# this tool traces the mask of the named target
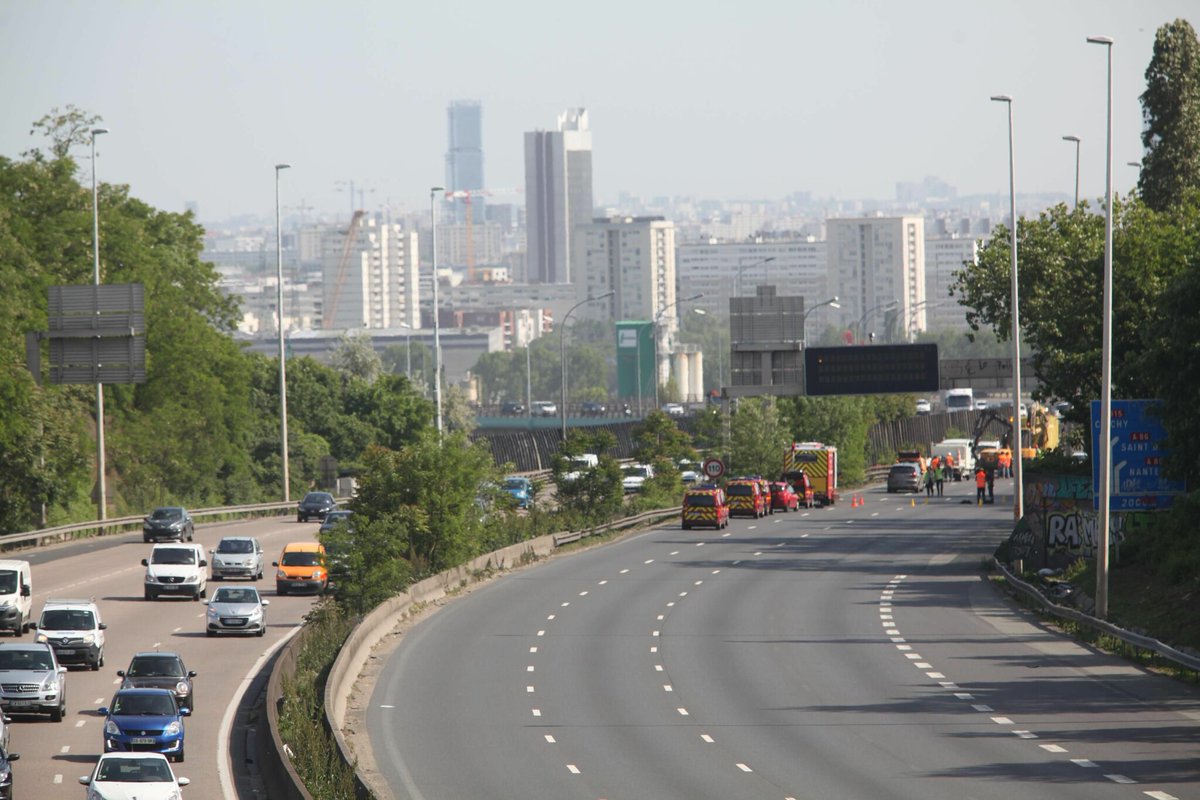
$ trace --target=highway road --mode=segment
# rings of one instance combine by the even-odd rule
[[[265,637],[205,637],[203,603],[172,598],[149,603],[142,598],[144,568],[140,563],[153,546],[142,543],[140,532],[53,546],[8,556],[32,562],[35,620],[47,597],[95,597],[107,626],[105,665],[99,672],[73,666],[67,677],[67,717],[59,724],[42,717],[14,715],[10,745],[22,758],[14,764],[15,798],[80,798],[85,793],[76,778],[90,772],[102,748],[102,719],[95,710],[108,704],[121,679],[115,673],[126,667],[135,651],[159,649],[180,652],[189,668],[195,671],[196,712],[185,720],[187,760],[174,766],[177,774],[192,779],[184,797],[196,800],[226,796],[221,774],[226,772],[219,734],[231,703],[266,655],[300,623],[313,603],[312,597],[276,597],[271,565],[287,541],[314,539],[319,523],[299,523],[292,517],[197,525],[195,540],[209,550],[225,535],[255,535],[263,542],[267,563],[264,579],[257,584],[271,603],[267,611],[269,629]],[[225,582],[209,582],[209,596]],[[32,633],[17,641],[34,641]]]
[[[667,799],[1011,800],[1016,797],[1094,800],[1200,798],[1200,760],[1196,756],[1200,692],[1060,637],[1008,603],[981,576],[980,563],[1002,539],[1011,513],[1010,499],[997,494],[997,506],[976,507],[973,487],[963,482],[933,501],[868,490],[864,504],[734,521],[727,531],[681,531],[677,522],[509,574],[448,604],[407,633],[379,675],[366,713],[370,751],[396,797],[426,800],[450,798]]]

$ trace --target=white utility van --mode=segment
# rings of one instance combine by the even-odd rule
[[[955,388],[946,390],[945,395],[945,407],[947,412],[964,411],[969,411],[974,410],[974,398],[973,389],[969,388]]]
[[[155,600],[161,595],[190,596],[195,602],[207,596],[208,563],[202,546],[196,543],[177,543],[173,544],[156,544],[152,549],[150,557],[141,561],[146,570],[144,581],[144,599]]]
[[[0,561],[0,629],[12,631],[16,636],[21,636],[31,623],[32,607],[32,584],[30,563],[26,561],[5,559]]]
[[[95,671],[104,665],[105,632],[107,625],[102,621],[99,608],[93,599],[59,598],[49,598],[45,603],[38,623],[36,641],[51,645],[59,664],[81,664]]]

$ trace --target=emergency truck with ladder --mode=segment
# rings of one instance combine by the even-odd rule
[[[813,500],[820,505],[833,505],[837,498],[837,447],[817,442],[800,442],[792,444],[786,456],[781,480],[795,484],[798,474],[802,473],[806,476],[813,493]]]

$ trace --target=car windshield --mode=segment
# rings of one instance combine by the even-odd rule
[[[182,517],[182,509],[175,507],[166,507],[155,509],[151,515],[151,519],[156,520],[174,520]]]
[[[6,595],[15,594],[17,590],[17,583],[18,577],[16,572],[11,570],[0,571],[0,595]]]
[[[20,670],[41,671],[53,669],[53,659],[49,652],[45,650],[4,649],[0,647],[0,670]]]
[[[110,714],[116,716],[176,716],[177,710],[174,699],[169,693],[155,694],[118,694],[114,699]]]
[[[156,548],[152,554],[151,563],[157,564],[174,565],[191,565],[197,563],[195,551],[189,548]]]
[[[39,625],[40,629],[55,631],[86,631],[95,629],[95,619],[92,611],[80,609],[48,609],[43,611]]]
[[[181,660],[173,656],[138,656],[133,659],[126,673],[126,677],[154,677],[183,678],[185,673]]]
[[[102,758],[96,772],[95,781],[130,783],[139,783],[174,782],[170,769],[165,759],[161,758]]]
[[[254,552],[254,546],[252,541],[247,539],[222,539],[215,551],[224,554],[245,554]]]
[[[525,479],[519,478],[510,478],[505,481],[505,488],[509,489],[524,490],[528,485]]]
[[[754,493],[753,486],[745,484],[730,484],[727,489],[727,494],[734,496],[752,496]]]
[[[217,590],[212,599],[212,603],[227,603],[234,604],[255,603],[259,603],[259,597],[257,591],[253,589],[243,588],[223,588]]]
[[[284,554],[281,564],[283,566],[316,566],[321,563],[319,554],[311,551],[305,552],[291,552]]]
[[[623,474],[627,477],[641,477],[643,478],[647,477],[647,472],[645,467],[634,466],[623,468]]]
[[[325,493],[310,493],[305,496],[302,502],[306,504],[317,505],[326,504],[330,504],[334,503],[332,495]]]
[[[699,495],[689,495],[685,497],[685,504],[689,506],[700,507],[711,507],[715,506],[715,497],[711,494],[703,494]]]

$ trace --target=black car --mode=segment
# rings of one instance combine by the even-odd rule
[[[13,780],[11,762],[19,760],[20,756],[18,753],[9,753],[0,748],[0,800],[12,800],[13,794]]]
[[[595,416],[600,416],[607,413],[607,405],[601,402],[584,402],[581,406],[581,411],[584,415]]]
[[[185,508],[179,507],[158,507],[143,521],[143,541],[147,543],[163,540],[194,541],[194,524],[192,518]]]
[[[325,492],[308,492],[298,505],[298,522],[305,522],[312,519],[324,520],[325,516],[336,508],[337,504],[332,494]]]
[[[502,415],[511,416],[525,415],[526,410],[524,403],[515,402],[506,402],[501,405],[500,411]]]
[[[353,524],[351,519],[353,515],[353,511],[347,510],[336,510],[327,514],[319,529],[319,534],[322,535],[333,530],[339,526],[339,524],[344,524],[348,530],[353,531]]]
[[[124,679],[120,688],[161,688],[173,691],[178,707],[194,710],[195,706],[193,679],[197,673],[187,669],[180,655],[174,652],[156,651],[135,653],[127,670],[118,670],[117,674]]]

